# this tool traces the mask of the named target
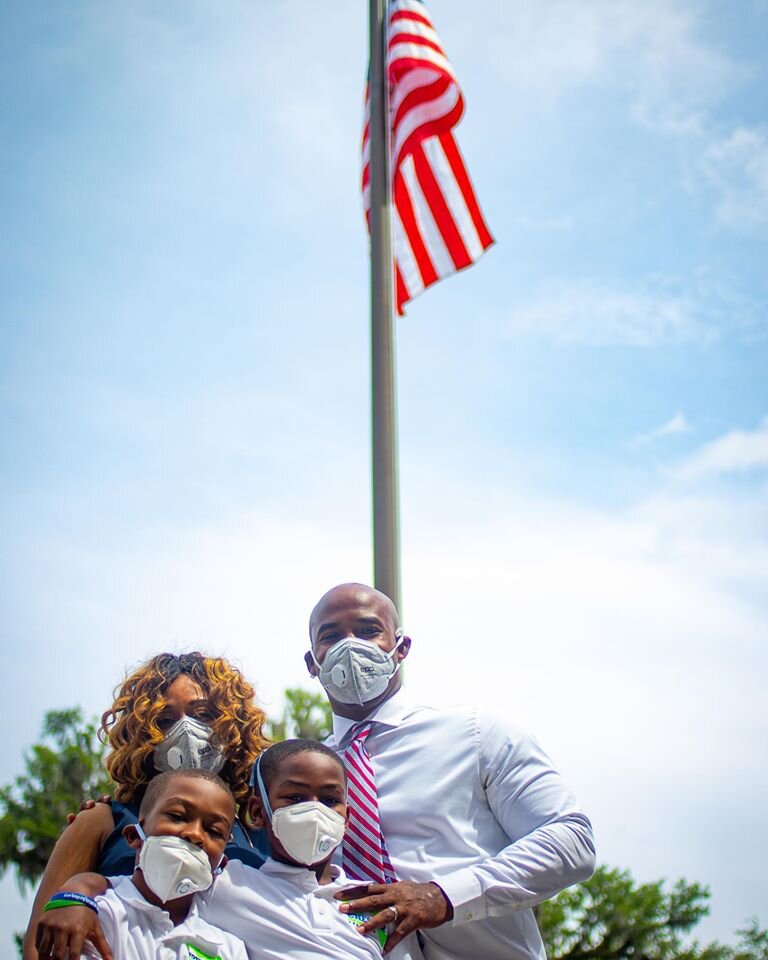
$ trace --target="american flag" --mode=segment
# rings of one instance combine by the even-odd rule
[[[461,90],[422,0],[393,0],[388,4],[386,62],[389,81],[390,169],[392,176],[392,230],[395,266],[396,304],[398,313],[402,315],[404,305],[436,281],[474,263],[493,242],[477,200],[453,131],[464,113],[464,102]],[[362,186],[366,218],[370,226],[370,149],[369,97],[366,89]]]

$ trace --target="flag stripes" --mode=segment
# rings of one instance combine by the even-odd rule
[[[395,294],[398,313],[402,314],[404,305],[438,280],[474,263],[493,242],[481,211],[453,131],[464,113],[464,102],[461,90],[422,0],[392,0],[387,19],[387,67],[389,102],[393,247],[395,266]],[[362,193],[366,219],[370,228],[370,143],[369,98],[367,87],[363,143]]]

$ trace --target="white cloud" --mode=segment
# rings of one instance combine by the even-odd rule
[[[599,345],[618,344],[639,347],[648,347],[661,343],[683,343],[708,341],[716,334],[715,330],[699,316],[695,304],[684,296],[668,296],[577,287],[560,291],[515,309],[509,323],[510,332],[549,336],[561,342]]]
[[[482,52],[484,60],[521,101],[529,101],[532,96],[549,102],[569,94],[581,84],[600,83],[624,92],[631,115],[644,126],[665,132],[688,133],[697,132],[704,109],[721,98],[739,68],[701,37],[699,27],[701,7],[681,0],[648,0],[641,4],[631,0],[614,0],[609,4],[596,0],[548,0],[523,0],[514,4],[502,3],[490,4],[487,13],[474,24],[462,24],[462,30],[477,31],[470,47]],[[445,39],[451,55],[450,30]]]
[[[754,471],[768,469],[768,417],[766,417],[756,430],[751,431],[735,430],[706,444],[686,459],[674,467],[670,472],[675,479],[686,481],[694,481],[706,478],[734,474],[742,474]]]
[[[659,426],[635,438],[632,442],[635,445],[643,445],[662,438],[691,432],[691,426],[684,414],[682,412],[678,412],[667,421]]]
[[[701,161],[704,172],[709,181],[720,194],[717,215],[722,224],[736,228],[760,227],[768,224],[768,128],[738,127],[725,138],[712,140]]]

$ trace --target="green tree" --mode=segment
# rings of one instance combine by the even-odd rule
[[[322,741],[329,735],[332,729],[331,707],[324,695],[317,692],[311,692],[301,687],[287,688],[284,692],[285,704],[280,718],[269,722],[268,733],[271,739],[278,741],[294,737]]]
[[[96,721],[86,722],[79,707],[66,710],[50,711],[44,717],[41,742],[33,745],[24,757],[25,772],[16,778],[13,784],[0,788],[0,874],[14,866],[19,889],[33,888],[39,881],[57,838],[66,824],[66,813],[77,810],[83,798],[111,792],[111,782],[103,767],[104,746],[98,741]]]
[[[628,871],[601,865],[587,882],[568,888],[554,899],[540,905],[537,914],[549,960],[768,960],[768,931],[761,930],[756,920],[751,921],[746,928],[737,932],[739,942],[734,947],[715,942],[704,945],[688,940],[689,933],[709,912],[709,891],[707,887],[680,879],[668,888],[663,880],[637,885]]]

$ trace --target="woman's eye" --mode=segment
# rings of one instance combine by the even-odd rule
[[[324,798],[321,802],[325,805],[329,807],[333,807],[337,806],[342,805],[344,801],[340,799],[336,798]]]

